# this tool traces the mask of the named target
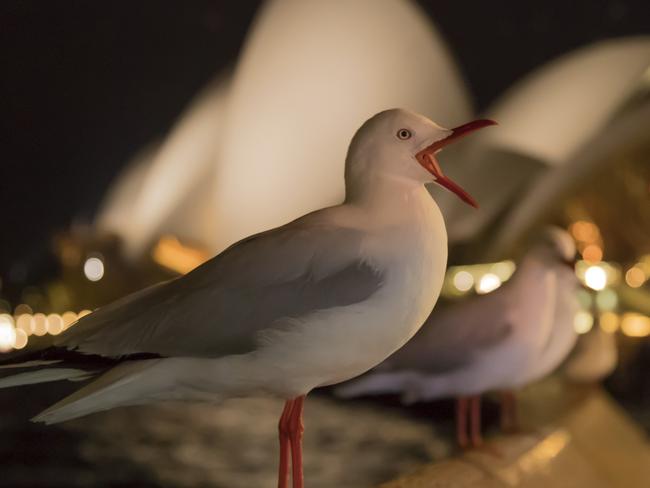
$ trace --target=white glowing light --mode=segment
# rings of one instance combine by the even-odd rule
[[[101,280],[104,275],[104,263],[100,258],[96,257],[90,257],[85,261],[84,266],[84,273],[87,279],[94,282]]]
[[[575,331],[579,334],[584,334],[590,331],[593,325],[594,319],[591,313],[583,310],[576,313],[574,317],[574,327]]]
[[[607,275],[605,271],[602,267],[598,266],[591,266],[585,270],[585,282],[588,287],[595,290],[603,290],[607,284]]]
[[[482,276],[478,284],[476,289],[477,293],[481,294],[485,294],[495,290],[501,286],[502,282],[500,278],[496,274],[492,273],[487,273]]]
[[[469,290],[473,287],[474,283],[474,279],[471,273],[463,270],[458,272],[454,275],[453,282],[455,288],[460,291],[465,292]]]
[[[8,352],[14,347],[16,339],[16,330],[11,322],[4,320],[0,320],[0,352]]]

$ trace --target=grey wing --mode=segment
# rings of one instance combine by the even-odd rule
[[[154,286],[120,300],[81,319],[80,323],[62,335],[59,344],[86,353],[113,357],[141,353],[158,354],[164,356],[188,356],[211,357],[251,351],[255,348],[259,331],[275,327],[282,318],[297,318],[314,311],[356,303],[366,299],[381,287],[382,273],[359,257],[363,237],[358,231],[298,220],[290,224],[241,241],[187,275],[172,281]]]
[[[418,332],[409,342],[386,361],[386,367],[391,369],[414,370],[437,374],[460,368],[469,363],[483,350],[497,345],[511,334],[512,328],[508,314],[508,305],[511,295],[509,287],[504,287],[488,295],[473,297],[439,311],[435,309]]]

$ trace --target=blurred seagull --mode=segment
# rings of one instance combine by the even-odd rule
[[[576,279],[571,266],[575,253],[574,243],[564,231],[554,229],[545,233],[544,239],[528,252],[510,281],[493,293],[473,297],[430,316],[414,338],[373,372],[337,389],[338,396],[347,397],[371,394],[400,393],[405,404],[452,396],[456,397],[457,439],[461,447],[481,445],[480,395],[491,390],[503,390],[502,421],[505,427],[511,427],[514,421],[514,397],[510,391],[550,373],[568,354],[576,341],[573,323]]]
[[[350,143],[345,168],[346,196],[343,204],[310,213],[286,225],[244,239],[185,276],[132,294],[81,319],[78,325],[62,335],[54,348],[22,357],[24,364],[5,364],[5,372],[15,373],[21,368],[47,367],[2,378],[0,387],[65,379],[75,381],[97,376],[94,381],[36,416],[33,421],[51,424],[119,406],[144,404],[165,400],[218,401],[228,397],[270,394],[287,399],[279,424],[280,450],[279,487],[287,486],[291,451],[293,487],[302,487],[302,413],[305,396],[316,387],[334,384],[362,374],[389,356],[415,334],[437,301],[446,267],[447,237],[441,213],[423,185],[435,181],[471,205],[477,205],[465,191],[443,174],[434,155],[452,141],[495,122],[481,119],[450,130],[407,110],[395,109],[378,113],[362,125]]]
[[[569,381],[576,383],[596,383],[603,380],[613,373],[618,363],[618,352],[615,334],[604,330],[600,326],[594,328],[586,334],[581,335],[574,350],[568,359],[563,365],[562,372]]]
[[[526,374],[522,375],[522,379],[518,387],[538,381],[555,371],[564,361],[575,347],[578,336],[574,326],[574,318],[580,307],[577,292],[581,285],[575,273],[574,264],[576,249],[574,241],[567,232],[557,227],[547,227],[544,236],[547,242],[555,252],[555,258],[551,257],[552,265],[548,267],[553,271],[556,291],[549,304],[553,309],[551,320],[547,325],[547,332],[542,337],[537,353],[533,354]],[[514,431],[519,427],[516,409],[516,400],[512,390],[504,389],[501,393],[501,426],[504,431]]]

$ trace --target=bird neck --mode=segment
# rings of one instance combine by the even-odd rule
[[[537,280],[542,275],[551,269],[551,268],[537,252],[530,252],[521,260],[513,277],[512,281],[513,285],[521,283],[526,283],[530,280]]]
[[[377,172],[369,173],[363,182],[347,182],[345,203],[352,205],[374,212],[379,212],[387,216],[393,214],[404,217],[403,211],[408,207],[421,203],[421,199],[425,197],[432,203],[434,202],[422,184],[411,179]]]

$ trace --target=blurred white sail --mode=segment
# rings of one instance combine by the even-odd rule
[[[473,116],[465,86],[440,35],[413,3],[388,0],[271,0],[259,11],[231,80],[221,78],[199,96],[149,162],[127,171],[113,190],[97,220],[99,228],[115,232],[124,238],[129,256],[137,257],[162,233],[170,233],[216,253],[243,236],[279,225],[311,210],[339,201],[343,195],[343,163],[347,146],[354,129],[371,114],[392,106],[411,108],[451,127]],[[486,114],[500,122],[500,126],[440,155],[444,170],[478,199],[482,209],[473,211],[446,192],[431,188],[446,217],[451,244],[472,240],[500,218],[498,227],[490,228],[491,256],[496,256],[518,239],[552,200],[590,169],[590,150],[605,142],[600,136],[637,137],[638,130],[606,132],[643,79],[650,60],[650,37],[639,37],[601,42],[575,51],[541,67],[511,88]]]
[[[449,126],[467,121],[471,114],[464,84],[442,40],[423,13],[413,3],[390,0],[337,0],[331,1],[278,0],[267,3],[254,26],[236,70],[230,100],[224,144],[219,153],[213,203],[217,217],[217,250],[246,235],[281,224],[307,212],[340,201],[343,195],[343,164],[349,140],[360,123],[376,112],[393,107],[411,108]]]
[[[428,19],[412,2],[388,0],[271,0],[260,11],[237,65],[226,103],[225,84],[215,84],[193,103],[151,162],[138,186],[123,179],[118,184],[138,191],[118,191],[123,200],[109,200],[98,220],[98,226],[121,234],[131,257],[138,256],[160,233],[167,232],[198,242],[215,252],[246,235],[284,223],[312,209],[339,202],[343,194],[343,164],[349,140],[360,123],[374,113],[392,107],[408,107],[450,126],[465,122],[471,115],[469,99],[463,82],[444,43]]]
[[[208,219],[200,218],[209,207],[209,193],[205,187],[206,182],[211,182],[216,152],[221,140],[228,82],[228,77],[224,76],[219,78],[202,92],[176,124],[167,139],[155,150],[130,164],[138,169],[127,169],[114,185],[96,220],[98,229],[115,233],[123,239],[128,257],[135,258],[145,251],[156,237],[163,233],[182,233],[183,237],[193,241],[202,242],[215,229],[207,226]],[[195,215],[178,216],[178,208],[201,208],[201,212]]]
[[[132,228],[133,221],[128,218],[132,208],[142,191],[146,179],[159,148],[159,144],[153,144],[139,152],[126,166],[119,176],[116,183],[112,184],[104,197],[102,207],[96,218],[95,227],[101,232],[115,233],[123,237],[126,244],[132,240],[127,237],[138,234],[137,228]]]
[[[491,146],[504,148],[534,157],[550,165],[565,164],[571,156],[610,120],[613,115],[638,87],[645,70],[650,66],[650,37],[635,37],[602,41],[576,50],[549,63],[518,83],[489,109],[489,115],[500,121],[500,130],[487,132],[482,137],[482,142]]]
[[[498,215],[512,211],[518,214],[516,226],[511,218],[502,220],[503,226],[493,231],[508,234],[508,245],[515,240],[556,194],[549,190],[541,199],[537,190],[530,190],[544,181],[551,168],[557,168],[558,174],[571,173],[569,167],[584,159],[582,153],[589,150],[595,139],[609,137],[606,127],[610,127],[613,119],[639,87],[650,64],[650,37],[634,37],[600,42],[577,50],[543,66],[519,82],[487,111],[487,116],[500,122],[498,129],[478,134],[465,151],[448,155],[451,164],[445,167],[446,171],[476,197],[481,205],[480,212],[470,212],[444,194],[435,193],[448,220],[448,231],[452,242],[470,240],[492,223]],[[565,183],[553,187],[558,191],[567,189]],[[528,201],[535,197],[535,209],[530,208]],[[507,245],[504,237],[497,248]],[[520,212],[523,207],[529,208],[527,214]],[[493,249],[492,256],[498,255],[498,249]],[[583,164],[583,170],[588,168],[588,162]],[[552,184],[562,180],[560,175]]]

